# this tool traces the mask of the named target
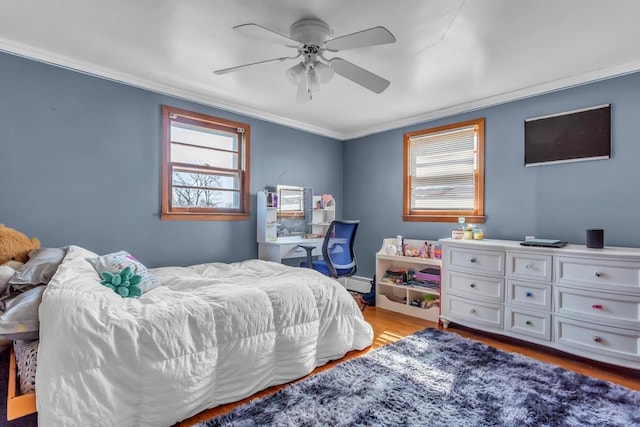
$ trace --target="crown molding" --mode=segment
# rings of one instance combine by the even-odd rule
[[[344,140],[354,139],[391,130],[414,125],[476,110],[536,96],[612,78],[640,71],[640,60],[626,64],[595,70],[539,84],[468,102],[391,122],[387,122],[377,126],[348,133],[342,135]]]
[[[518,100],[636,72],[640,70],[640,61],[595,70],[527,87],[417,115],[346,133],[319,127],[242,105],[184,90],[175,87],[144,79],[115,70],[71,58],[4,39],[0,37],[0,51],[40,62],[143,89],[239,114],[339,140],[349,140],[442,118]]]
[[[170,96],[239,114],[274,123],[343,141],[343,136],[340,132],[315,126],[242,105],[211,97],[206,97],[194,92],[181,89],[175,87],[144,79],[112,69],[95,65],[91,63],[56,54],[42,49],[38,49],[2,38],[0,38],[0,51],[73,71],[151,91],[157,93]]]

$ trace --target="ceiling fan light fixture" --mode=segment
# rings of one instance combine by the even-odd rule
[[[312,99],[311,93],[308,88],[308,78],[305,74],[300,80],[297,85],[296,102],[300,104],[308,102]]]
[[[305,75],[301,76],[298,82],[297,96],[296,97],[297,103],[305,103],[311,101],[313,98],[313,92],[318,92],[321,88],[321,84],[319,76],[314,67],[310,66],[306,69]]]
[[[314,92],[320,90],[321,82],[321,81],[318,75],[317,71],[312,68],[310,68],[307,73],[307,77],[308,87],[309,92]]]
[[[314,69],[315,69],[315,73],[318,77],[320,83],[328,83],[334,75],[334,70],[329,66],[321,62],[316,62]]]
[[[306,67],[301,62],[286,70],[286,75],[289,80],[294,84],[298,84],[305,75],[306,73]]]

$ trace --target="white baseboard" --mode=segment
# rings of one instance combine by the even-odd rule
[[[350,277],[337,279],[346,287],[347,290],[362,293],[368,293],[371,289],[370,278],[363,277],[357,276]]]

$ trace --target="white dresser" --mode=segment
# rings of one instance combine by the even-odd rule
[[[525,247],[515,241],[493,240],[464,240],[442,239],[443,256],[441,294],[441,321],[445,327],[452,323],[528,341],[599,361],[640,370],[640,249],[612,247],[601,249],[590,249],[580,245],[568,245],[562,248]]]

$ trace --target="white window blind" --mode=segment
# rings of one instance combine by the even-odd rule
[[[409,140],[410,150],[410,193],[412,210],[449,211],[474,210],[474,199],[476,183],[478,128],[475,124],[455,129],[451,129],[436,133],[410,136]]]

